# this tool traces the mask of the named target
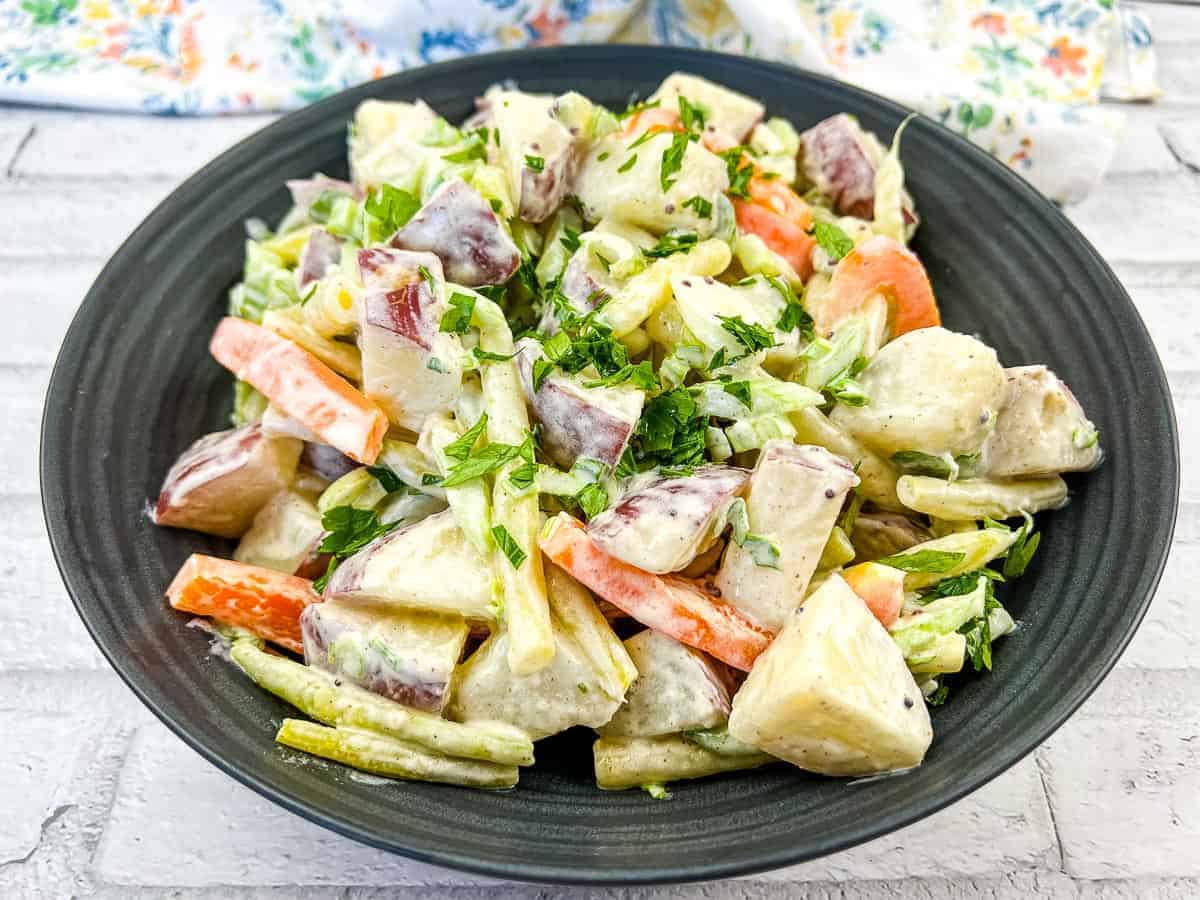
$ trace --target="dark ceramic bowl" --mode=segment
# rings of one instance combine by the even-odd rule
[[[47,395],[41,445],[41,482],[45,514],[57,562],[80,615],[110,662],[141,699],[181,738],[228,773],[279,804],[345,835],[411,857],[495,876],[559,882],[632,883],[708,879],[770,869],[840,850],[899,828],[954,802],[1011,766],[1048,737],[1097,686],[1124,649],[1148,606],[1167,554],[1175,516],[1179,468],[1176,431],[1166,380],[1146,330],[1126,293],[1095,251],[1055,208],[1007,168],[928,118],[913,121],[903,140],[903,160],[923,221],[915,247],[928,268],[949,328],[981,334],[1007,365],[1046,362],[1069,382],[1101,430],[1107,458],[1099,471],[1072,479],[1073,501],[1066,509],[1043,516],[1044,540],[1028,575],[1004,593],[1022,628],[998,645],[993,674],[964,680],[934,717],[936,738],[923,767],[904,776],[853,785],[780,767],[673,786],[671,802],[656,802],[641,792],[601,793],[593,784],[589,735],[570,732],[538,745],[538,763],[511,792],[488,793],[417,783],[363,784],[334,764],[300,764],[273,745],[273,733],[289,709],[208,651],[206,637],[165,605],[161,595],[176,569],[192,551],[229,554],[229,542],[152,526],[144,513],[170,463],[196,436],[225,426],[230,404],[230,377],[207,354],[207,340],[242,265],[243,219],[280,217],[289,203],[283,180],[319,171],[345,176],[345,125],[364,98],[424,99],[452,122],[463,119],[489,84],[508,78],[533,91],[579,90],[612,106],[647,93],[672,70],[692,71],[758,98],[801,128],[843,110],[888,139],[907,110],[871,94],[793,68],[693,50],[598,46],[534,50],[475,57],[422,68],[364,85],[287,116],[223,154],[165,200],[122,246],[91,289],[65,339]]]

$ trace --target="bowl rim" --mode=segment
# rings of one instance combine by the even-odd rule
[[[1140,312],[1107,262],[1061,209],[1010,168],[935,119],[865,89],[794,65],[695,48],[637,44],[592,44],[517,49],[472,55],[408,69],[343,90],[286,114],[236,142],[175,187],[145,217],[104,264],[72,318],[50,373],[39,431],[38,466],[42,514],[56,565],[78,615],[103,656],[137,697],[174,734],[215,767],[267,799],[313,823],[361,843],[419,861],[479,875],[533,883],[626,886],[706,881],[764,872],[832,854],[886,835],[946,808],[1013,767],[1057,731],[1108,676],[1135,635],[1158,588],[1172,546],[1180,498],[1180,451],[1177,419],[1165,369]],[[362,99],[383,95],[417,73],[426,78],[431,70],[451,80],[457,69],[488,64],[501,73],[512,60],[566,56],[611,62],[614,57],[653,54],[678,61],[678,69],[719,58],[724,65],[740,65],[777,77],[815,81],[874,104],[900,118],[912,116],[920,127],[931,127],[977,165],[991,168],[1027,203],[1043,208],[1090,258],[1112,294],[1124,300],[1140,326],[1139,336],[1151,349],[1152,388],[1165,399],[1169,436],[1163,447],[1169,454],[1172,503],[1162,545],[1148,553],[1148,580],[1128,630],[1108,648],[1107,657],[1091,678],[1069,685],[1066,702],[1015,744],[1009,744],[932,801],[893,814],[874,817],[835,840],[815,838],[802,849],[755,853],[754,847],[742,847],[735,859],[716,860],[701,866],[659,866],[648,870],[619,871],[600,865],[544,865],[531,860],[516,864],[495,863],[449,849],[430,851],[408,847],[358,826],[272,784],[251,771],[226,760],[216,745],[211,746],[164,710],[140,683],[143,674],[131,658],[104,643],[82,595],[88,591],[74,579],[75,561],[67,555],[65,514],[49,507],[48,492],[64,467],[51,423],[65,376],[67,350],[82,335],[85,310],[99,301],[100,288],[117,263],[150,238],[151,225],[173,199],[222,166],[245,145],[294,128],[307,118],[321,119],[327,109],[356,94]]]

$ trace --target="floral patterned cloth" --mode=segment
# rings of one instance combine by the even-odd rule
[[[172,114],[204,114],[289,109],[391,71],[470,53],[526,46],[620,40],[695,46],[785,60],[862,85],[931,115],[1009,163],[1050,196],[1063,201],[1078,199],[1100,178],[1114,151],[1123,116],[1098,104],[1099,98],[1146,99],[1157,95],[1151,33],[1143,15],[1112,0],[629,0],[309,0],[0,0],[0,100]]]

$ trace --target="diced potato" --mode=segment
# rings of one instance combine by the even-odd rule
[[[797,432],[796,441],[821,446],[833,453],[850,461],[860,479],[859,494],[884,509],[899,510],[904,508],[896,494],[896,485],[899,473],[891,463],[871,450],[834,423],[820,410],[809,407],[791,413],[789,417]]]
[[[700,217],[693,206],[685,208],[684,203],[696,195],[714,204],[728,186],[726,162],[696,142],[688,142],[683,154],[681,166],[667,190],[663,191],[661,175],[663,154],[671,148],[673,137],[668,131],[654,135],[634,149],[629,148],[636,138],[607,137],[595,143],[581,165],[574,188],[583,206],[584,217],[590,221],[609,218],[643,227],[658,234],[673,229],[685,229],[705,239],[713,233],[716,223],[715,216]],[[622,172],[618,171],[635,157],[634,163]]]
[[[885,157],[885,150],[875,135],[864,130],[852,116],[842,113],[823,120],[800,135],[805,175],[821,193],[829,197],[837,213],[867,220],[875,219],[876,174]],[[902,198],[904,222],[916,223],[916,216],[911,197],[905,192]]]
[[[838,404],[830,415],[831,421],[879,453],[889,457],[896,452],[916,450],[932,454],[948,453],[954,456],[977,453],[994,426],[1003,397],[1005,379],[994,350],[970,336],[933,327],[910,331],[881,348],[858,378],[869,400],[865,406],[854,407]]]
[[[639,674],[627,693],[625,702],[609,722],[597,731],[603,737],[650,737],[693,729],[715,728],[727,720],[730,707],[729,695],[716,664],[708,657],[658,632],[647,629],[624,642]]]
[[[317,550],[324,532],[316,505],[309,499],[300,494],[286,490],[278,493],[257,514],[250,529],[244,534],[233,556],[236,561],[297,575],[318,555]]]
[[[1025,366],[1004,369],[1005,395],[995,428],[984,447],[982,471],[992,477],[1024,477],[1073,471],[1086,471],[1098,466],[1102,458],[1098,432],[1067,385],[1045,366]]]
[[[493,124],[499,131],[499,160],[509,178],[513,195],[517,200],[519,218],[537,224],[549,217],[562,203],[574,174],[576,163],[575,139],[568,128],[552,115],[553,98],[514,91],[489,92]]]
[[[1060,508],[1068,502],[1068,486],[1059,476],[1020,480],[968,479],[951,482],[942,479],[923,476],[906,475],[900,478],[897,485],[898,494],[902,502],[911,509],[945,520],[977,520],[986,517],[1005,519],[1025,513],[1032,514],[1043,510]]]
[[[923,697],[893,639],[841,577],[834,575],[788,618],[788,624],[758,661],[734,699],[728,730],[734,737],[807,770],[833,776],[865,775],[893,771],[919,765],[932,740],[932,727]]]
[[[504,283],[520,265],[520,251],[487,201],[461,178],[453,178],[442,183],[410,221],[391,237],[389,245],[403,250],[435,252],[443,263],[446,278],[455,283],[472,287]]]
[[[288,486],[295,474],[303,442],[294,438],[265,436],[259,422],[239,428],[210,434],[193,443],[178,459],[167,473],[153,511],[154,524],[186,528],[224,537],[238,537],[249,529],[257,513],[276,494]]]
[[[704,114],[708,130],[715,130],[730,138],[736,143],[741,143],[761,120],[765,111],[764,106],[756,100],[695,75],[676,72],[665,79],[649,100],[659,100],[664,108],[679,109],[679,96],[683,96],[694,106],[700,107]]]
[[[757,564],[751,552],[731,541],[715,580],[721,596],[758,625],[772,631],[780,631],[792,610],[801,603],[841,509],[846,493],[859,482],[849,462],[818,446],[793,444],[789,441],[773,440],[764,446],[750,481],[747,505],[750,532],[778,544],[780,555],[777,569]]]
[[[714,526],[734,498],[745,486],[749,477],[745,470],[727,466],[706,465],[695,468],[689,476],[656,478],[622,496],[617,503],[592,519],[588,526],[588,534],[603,551],[644,571],[663,574],[682,570],[719,537]]]
[[[373,692],[412,708],[440,713],[448,699],[450,679],[461,655],[469,629],[465,620],[457,616],[445,616],[405,610],[388,610],[332,600],[308,606],[301,618],[306,665],[323,669]]]
[[[672,300],[672,284],[674,279],[684,277],[704,281],[724,271],[731,262],[731,254],[728,244],[718,239],[702,240],[685,253],[677,253],[656,261],[611,292],[611,298],[598,316],[601,321],[613,329],[616,336],[625,337],[647,319],[667,306]]]
[[[401,527],[377,539],[340,565],[326,585],[325,598],[461,615],[468,618],[487,620],[493,618],[492,597],[493,575],[488,561],[467,540],[455,523],[451,512],[447,510],[430,516],[414,524]]]
[[[450,408],[461,386],[463,348],[459,336],[439,331],[441,317],[449,309],[440,259],[431,253],[373,248],[360,251],[358,260],[363,280],[360,327],[364,393],[381,407],[393,423],[418,433],[428,415]]]
[[[550,663],[532,674],[514,675],[507,661],[509,638],[508,630],[496,632],[458,669],[447,716],[460,722],[501,721],[514,725],[536,740],[578,725],[596,728],[609,721],[623,701],[628,686],[637,675],[632,662],[589,596],[564,585],[558,576],[568,577],[554,567],[547,567],[548,590],[556,651]],[[592,610],[580,609],[586,603]]]

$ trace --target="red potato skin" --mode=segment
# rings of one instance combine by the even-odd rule
[[[224,366],[263,394],[281,411],[310,429],[328,443],[360,463],[373,464],[380,451],[389,423],[382,410],[314,356],[295,344],[262,327],[238,318],[226,317],[219,324],[210,343],[210,353]]]
[[[540,538],[541,550],[554,562],[598,595],[645,625],[712,656],[739,670],[749,671],[757,657],[768,647],[773,635],[745,620],[728,604],[706,593],[694,583],[682,577],[657,575],[640,570],[604,553],[591,539],[578,521],[561,514],[551,530]]]
[[[840,215],[848,215],[870,221],[874,219],[876,167],[864,146],[861,127],[847,114],[838,114],[818,123],[800,135],[805,173],[817,186],[827,186],[835,211]],[[915,211],[906,204],[903,213],[906,225],[917,221]]]
[[[303,649],[300,619],[305,607],[320,600],[307,580],[268,569],[200,554],[193,554],[183,565],[167,589],[166,597],[173,608],[244,628],[264,639],[299,654]]]
[[[520,265],[520,252],[485,199],[461,179],[454,179],[441,185],[412,219],[391,237],[389,245],[402,250],[434,252],[442,260],[446,279],[470,287],[503,283],[512,275]]]
[[[238,537],[249,529],[254,517],[275,493],[286,488],[295,474],[301,444],[293,438],[268,437],[257,422],[238,429],[215,433],[199,439],[180,455],[165,477],[151,515],[156,525],[186,528],[223,537]]]

